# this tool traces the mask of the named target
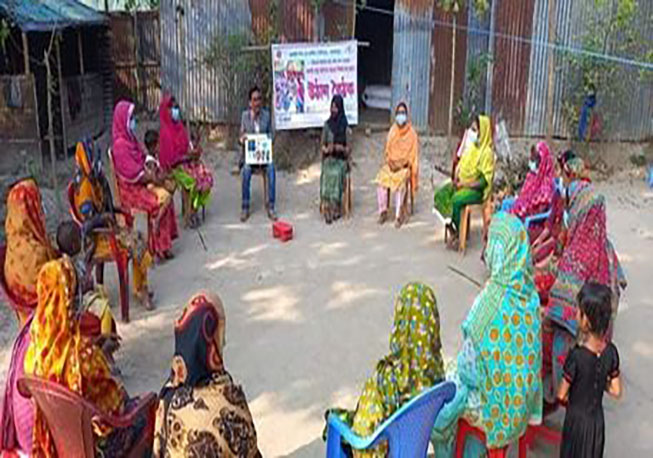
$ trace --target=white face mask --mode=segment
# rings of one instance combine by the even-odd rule
[[[471,129],[469,129],[467,138],[470,143],[471,144],[478,145],[478,141],[479,141],[477,132],[476,132]]]
[[[402,126],[406,124],[407,120],[407,115],[404,113],[400,113],[396,115],[396,121],[399,126]]]
[[[531,172],[536,173],[537,171],[537,162],[533,160],[529,160],[529,161],[528,165]]]

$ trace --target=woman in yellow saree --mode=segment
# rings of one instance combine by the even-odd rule
[[[21,302],[22,309],[36,309],[37,299],[36,285],[38,272],[46,262],[57,257],[57,253],[48,239],[40,192],[36,181],[32,178],[27,178],[17,182],[10,188],[6,202],[7,213],[5,221],[5,228],[7,248],[4,269],[5,281],[12,296]],[[29,317],[23,312],[19,311],[19,318],[22,326]]]
[[[461,214],[464,207],[468,205],[480,204],[488,199],[491,194],[494,175],[495,161],[493,149],[492,130],[490,118],[482,115],[475,118],[468,132],[469,142],[469,147],[464,151],[456,168],[453,181],[448,182],[437,191],[434,197],[434,207],[447,222],[447,230],[453,233],[452,241],[454,245],[460,225]]]

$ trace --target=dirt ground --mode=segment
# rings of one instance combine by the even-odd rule
[[[461,343],[460,325],[479,290],[447,267],[454,266],[482,282],[485,269],[480,261],[480,222],[476,220],[467,256],[445,250],[442,239],[443,228],[431,212],[432,184],[444,178],[432,170],[433,158],[424,153],[416,213],[408,225],[397,231],[391,223],[380,228],[376,222],[376,197],[373,179],[381,160],[382,135],[374,135],[355,144],[354,197],[354,218],[326,227],[318,213],[319,163],[292,174],[278,173],[278,213],[295,226],[295,239],[284,244],[272,239],[270,225],[262,210],[260,179],[253,177],[253,215],[247,224],[239,223],[240,179],[228,174],[228,159],[217,161],[216,190],[201,231],[206,251],[197,232],[185,230],[174,248],[176,259],[155,268],[150,277],[159,308],[147,313],[133,304],[131,323],[118,326],[124,342],[117,358],[130,394],[158,390],[166,378],[173,351],[173,322],[190,296],[204,287],[220,293],[227,311],[226,367],[244,388],[255,420],[261,452],[267,457],[323,457],[326,449],[320,437],[324,423],[324,410],[331,406],[353,407],[363,383],[387,348],[392,317],[393,297],[406,282],[420,279],[435,288],[441,319],[443,346],[446,357],[453,358]],[[650,280],[653,249],[653,195],[640,177],[625,171],[598,185],[608,201],[609,229],[630,282],[623,297],[617,321],[615,340],[620,352],[626,392],[621,402],[605,401],[607,437],[606,456],[653,457],[653,389],[649,382],[653,374],[653,341],[647,331],[653,319],[653,299],[644,285]],[[15,321],[3,306],[0,324],[0,360],[5,373],[16,328]],[[557,456],[554,451],[539,444],[533,456]],[[110,286],[115,286],[115,271],[107,267]]]

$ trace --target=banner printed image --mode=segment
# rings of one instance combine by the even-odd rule
[[[275,108],[278,112],[287,113],[304,113],[305,107],[305,92],[304,83],[305,79],[304,68],[304,60],[288,60],[284,68],[283,61],[277,62],[277,67],[274,72],[275,92]]]

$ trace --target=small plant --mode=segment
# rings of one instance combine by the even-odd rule
[[[468,62],[467,69],[464,94],[458,102],[455,109],[455,120],[458,126],[464,129],[470,125],[474,116],[479,114],[484,103],[482,91],[481,91],[488,66],[492,61],[492,56],[488,53],[480,53]]]

